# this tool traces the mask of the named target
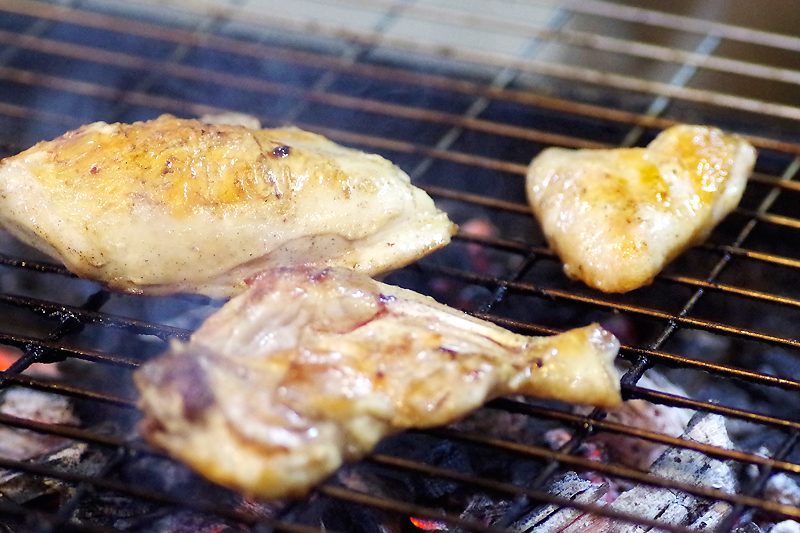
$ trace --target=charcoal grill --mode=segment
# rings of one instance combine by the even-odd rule
[[[800,519],[800,508],[769,498],[764,491],[772,474],[800,475],[800,382],[795,378],[800,368],[800,261],[798,204],[800,157],[797,56],[800,38],[748,27],[765,23],[734,12],[704,13],[688,1],[667,13],[594,0],[446,2],[429,0],[241,1],[178,3],[1,0],[0,9],[0,155],[7,156],[90,121],[143,121],[167,112],[187,117],[232,110],[256,115],[268,126],[295,124],[351,146],[383,154],[404,168],[462,228],[450,246],[387,278],[519,332],[546,335],[599,320],[621,336],[624,397],[723,416],[732,434],[741,435],[734,449],[689,442],[554,403],[507,398],[490,403],[479,416],[510,416],[565,431],[570,438],[559,447],[488,434],[469,424],[403,435],[384,444],[369,459],[318,487],[306,501],[276,504],[252,503],[200,479],[148,447],[135,434],[137,415],[130,374],[142,361],[158,355],[169,338],[184,338],[222,303],[197,296],[148,298],[107,293],[0,233],[0,345],[16,359],[0,376],[0,388],[35,390],[70,399],[80,424],[52,424],[0,413],[0,427],[65,438],[61,446],[77,446],[95,462],[89,470],[38,458],[23,460],[0,457],[0,466],[19,481],[46,482],[48,489],[28,498],[15,498],[0,487],[0,527],[5,531],[77,531],[166,530],[165,516],[189,516],[179,531],[413,531],[409,517],[435,520],[452,530],[509,531],[527,514],[547,503],[628,524],[676,532],[693,530],[688,525],[632,516],[596,502],[582,503],[547,490],[565,472],[589,473],[622,483],[662,487],[729,505],[713,531],[757,531],[756,526]],[[565,278],[525,203],[523,177],[529,159],[549,145],[579,148],[644,145],[660,130],[678,122],[713,124],[744,134],[761,152],[742,203],[704,243],[686,252],[646,287],[625,295],[603,295]],[[735,494],[671,480],[615,462],[594,460],[583,452],[592,439],[605,434],[696,451],[735,466],[740,484]],[[507,501],[490,521],[466,517],[452,500],[423,499],[407,486],[436,482],[463,502],[480,493]],[[496,458],[513,469],[466,469],[449,460],[461,454]],[[654,368],[685,389],[685,395],[643,387],[642,376]],[[36,373],[37,363],[59,368],[56,376]],[[326,523],[332,508],[351,517]],[[447,449],[439,459],[418,450]],[[357,484],[341,481],[368,472]]]

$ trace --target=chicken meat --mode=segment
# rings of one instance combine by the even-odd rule
[[[364,457],[382,437],[409,428],[425,428],[457,420],[489,399],[506,394],[520,394],[609,407],[620,402],[619,377],[613,364],[619,345],[615,337],[595,324],[551,337],[530,337],[516,334],[453,309],[412,291],[380,283],[361,273],[342,268],[314,269],[299,267],[262,272],[247,291],[231,300],[203,324],[188,343],[174,341],[168,353],[144,365],[133,376],[141,394],[139,405],[144,414],[140,428],[147,439],[212,480],[254,496],[269,498],[302,495],[344,463]]]
[[[590,150],[546,149],[531,162],[527,175],[528,199],[550,245],[562,259],[566,274],[605,292],[625,292],[650,283],[663,266],[688,247],[705,239],[717,223],[737,206],[756,158],[755,148],[741,138],[710,127],[681,125],[663,131],[645,148]]]
[[[294,128],[266,130],[222,123],[216,124],[164,115],[155,120],[125,124],[93,123],[0,161],[0,223],[22,241],[63,262],[70,271],[122,291],[153,294],[196,292],[226,298],[245,289],[244,279],[261,269],[296,264],[345,266],[371,274],[400,267],[448,243],[456,228],[423,191],[411,185],[408,175],[382,157],[339,146],[321,136]]]

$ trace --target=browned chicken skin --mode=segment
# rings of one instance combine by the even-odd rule
[[[753,147],[741,138],[713,128],[682,125],[665,130],[645,148],[598,150],[571,150],[551,148],[544,151],[530,163],[527,178],[528,198],[550,245],[563,260],[565,273],[595,288],[609,292],[625,292],[651,282],[662,267],[688,247],[704,239],[718,222],[737,206],[757,156]]]
[[[266,130],[180,119],[165,114],[156,120],[126,124],[92,123],[0,162],[0,223],[18,238],[63,262],[73,273],[105,283],[115,289],[138,293],[198,292],[217,297],[228,297],[245,289],[244,278],[269,267],[304,264],[345,266],[372,274],[400,267],[448,243],[456,228],[423,191],[411,185],[407,175],[384,158],[342,147],[318,135],[296,129]]]
[[[263,273],[248,291],[235,298],[205,322],[188,343],[174,342],[168,354],[147,364],[135,374],[145,418],[141,429],[149,441],[194,467],[210,479],[260,497],[300,496],[346,461],[356,460],[367,454],[382,437],[409,428],[429,427],[457,420],[489,399],[506,394],[523,394],[607,407],[620,402],[618,376],[612,364],[619,345],[615,338],[596,324],[551,337],[525,337],[469,316],[406,289],[389,286],[347,269],[277,269]]]

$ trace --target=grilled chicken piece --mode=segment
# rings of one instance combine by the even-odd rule
[[[454,421],[493,397],[506,394],[523,394],[608,407],[620,402],[618,375],[612,364],[619,345],[615,337],[595,324],[552,337],[525,337],[469,316],[406,289],[385,285],[357,272],[339,268],[320,270],[293,268],[262,272],[249,290],[235,298],[207,320],[188,343],[174,342],[168,354],[144,365],[134,376],[142,397],[139,404],[145,416],[141,428],[146,438],[217,482],[253,495],[267,498],[302,495],[346,461],[356,460],[367,454],[382,437],[409,428],[429,427]]]
[[[151,121],[128,124],[93,123],[48,142],[43,142],[0,163],[0,223],[18,238],[57,259],[77,275],[105,283],[114,289],[136,293],[200,292],[215,297],[226,297],[245,290],[244,278],[268,267],[302,264],[346,266],[371,274],[400,267],[448,243],[455,227],[424,192],[412,186],[407,175],[384,158],[341,147],[318,135],[296,129],[258,130],[235,125],[213,124],[165,115]]]
[[[527,176],[528,198],[550,245],[562,259],[567,276],[581,280],[593,287],[608,292],[625,292],[650,283],[661,268],[688,247],[705,239],[716,224],[737,206],[756,158],[755,149],[743,139],[709,127],[681,125],[665,130],[645,148],[598,150],[572,150],[551,148],[544,151],[531,162]]]

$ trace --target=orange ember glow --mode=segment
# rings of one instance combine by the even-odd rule
[[[448,527],[446,523],[437,520],[421,518],[410,517],[410,522],[418,528],[427,531],[447,531]]]
[[[19,354],[13,352],[9,350],[6,350],[0,347],[0,371],[5,371],[19,358]]]

